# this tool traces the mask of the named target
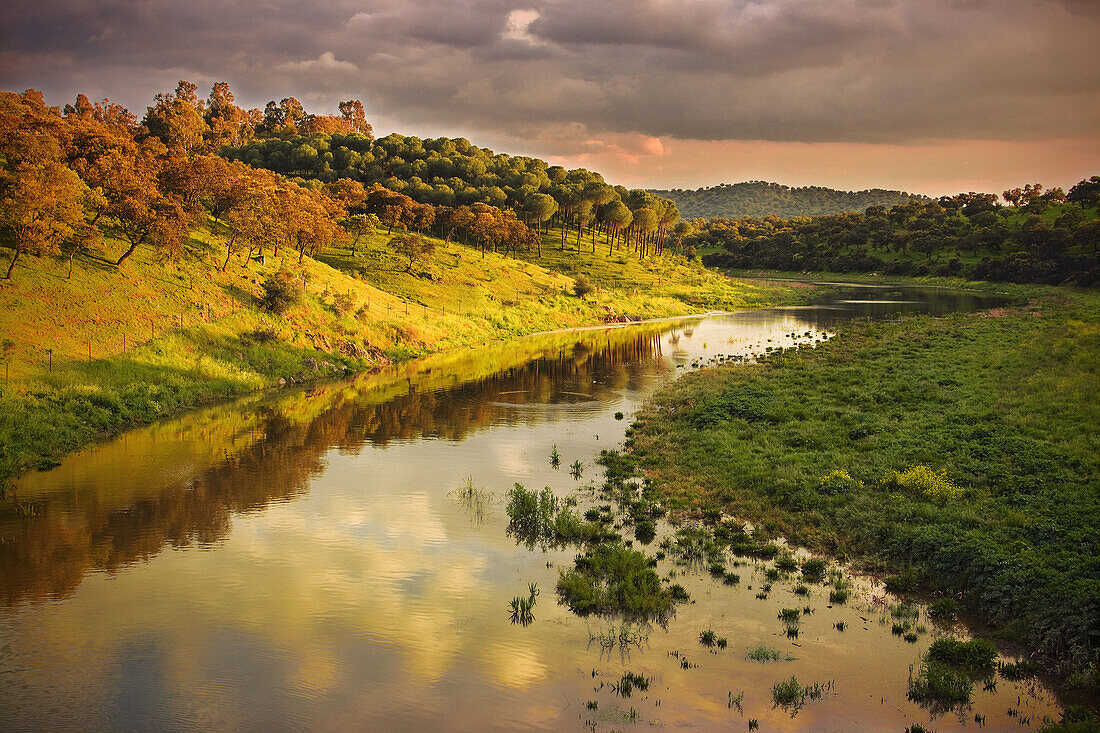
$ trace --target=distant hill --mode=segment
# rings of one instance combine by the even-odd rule
[[[853,192],[814,186],[794,188],[780,184],[762,181],[735,183],[692,190],[676,189],[667,190],[649,189],[654,194],[670,199],[676,203],[683,218],[737,218],[746,216],[761,217],[775,215],[784,218],[853,212],[863,212],[868,206],[877,205],[887,208],[911,202],[924,202],[931,199],[925,196],[898,191],[875,189]]]

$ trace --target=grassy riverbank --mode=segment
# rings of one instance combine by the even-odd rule
[[[898,588],[923,588],[955,596],[995,625],[997,635],[1026,642],[1072,675],[1069,683],[1096,686],[1100,643],[1100,476],[1100,404],[1100,295],[1044,288],[1011,288],[1019,304],[989,312],[847,325],[837,338],[815,349],[788,350],[760,365],[718,367],[697,372],[666,387],[641,411],[627,446],[667,503],[680,509],[720,510],[757,523],[767,532],[895,575]]]
[[[126,248],[113,237],[76,258],[71,279],[65,261],[22,258],[10,281],[0,283],[0,338],[11,340],[0,368],[0,482],[26,470],[54,465],[64,454],[90,442],[186,409],[287,382],[312,380],[457,347],[475,345],[545,330],[589,325],[621,317],[648,318],[683,315],[712,308],[738,308],[789,302],[804,295],[805,287],[731,280],[678,258],[652,258],[641,264],[632,258],[546,252],[545,260],[519,260],[432,239],[436,250],[411,266],[389,248],[383,231],[362,238],[353,256],[346,242],[299,263],[297,253],[286,252],[263,263],[232,257],[223,273],[224,240],[208,227],[194,233],[180,261],[166,262],[150,250],[140,250],[120,269],[111,264]],[[263,282],[284,269],[299,285],[301,299],[280,316],[258,308]],[[581,299],[571,291],[577,274],[586,274],[596,289]]]

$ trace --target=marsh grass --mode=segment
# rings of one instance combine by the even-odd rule
[[[575,567],[561,572],[557,585],[557,592],[562,602],[578,615],[597,614],[619,614],[629,619],[665,621],[672,613],[679,594],[671,588],[665,588],[653,568],[655,561],[639,551],[627,547],[620,541],[608,541],[594,546],[575,558]]]
[[[622,676],[619,681],[612,685],[613,692],[623,698],[630,698],[635,690],[644,692],[648,691],[651,680],[643,675],[627,671]]]
[[[1100,522],[1100,456],[1093,439],[1100,416],[1100,401],[1084,397],[1096,393],[1100,338],[1100,294],[1035,287],[1007,287],[1016,304],[997,313],[907,317],[901,322],[850,323],[828,343],[768,358],[765,364],[720,366],[695,372],[666,386],[638,412],[628,447],[637,464],[648,471],[663,502],[683,512],[716,505],[726,514],[757,523],[773,522],[773,532],[799,545],[836,556],[871,561],[896,573],[900,589],[920,587],[952,596],[1073,671],[1100,664],[1095,614],[1086,612],[1096,595],[1096,527]],[[716,421],[701,420],[700,406],[719,404],[730,395],[751,395],[766,408],[758,418],[729,411]],[[841,464],[865,488],[831,495],[818,491],[823,467]],[[906,484],[913,466],[925,466],[964,493]],[[853,443],[848,434],[858,426],[872,430],[876,440]]]
[[[996,647],[990,641],[983,639],[976,639],[965,641],[949,637],[941,637],[932,643],[927,653],[928,659],[940,663],[971,672],[987,672],[993,670],[997,657]]]
[[[507,513],[509,517],[508,533],[531,548],[537,545],[548,546],[559,546],[571,543],[584,544],[605,541],[614,537],[603,523],[582,519],[568,504],[576,502],[570,499],[560,500],[548,486],[540,491],[529,490],[517,483],[508,493]]]
[[[965,675],[940,662],[931,660],[923,662],[916,677],[910,671],[907,698],[930,710],[935,714],[963,706],[969,703],[973,694],[973,684]]]
[[[790,711],[794,714],[809,701],[821,699],[827,687],[819,683],[803,686],[793,674],[790,678],[775,683],[772,688],[772,698],[775,705]]]
[[[763,662],[786,661],[795,661],[795,657],[789,654],[768,646],[765,644],[760,644],[748,653],[747,658],[754,661]]]

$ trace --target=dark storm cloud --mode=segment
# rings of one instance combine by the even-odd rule
[[[207,88],[211,80],[229,80],[240,101],[253,105],[292,94],[317,109],[330,110],[339,98],[361,97],[372,114],[402,124],[546,137],[559,129],[596,136],[629,133],[705,140],[746,139],[790,141],[904,142],[923,139],[981,138],[1031,140],[1054,136],[1096,136],[1100,109],[1099,3],[1082,0],[836,0],[532,0],[528,2],[437,0],[379,0],[314,3],[284,0],[166,0],[78,2],[16,0],[5,5],[0,53],[0,83],[5,89],[32,86],[45,90],[54,104],[81,91],[117,98],[140,112],[155,93],[186,77]]]

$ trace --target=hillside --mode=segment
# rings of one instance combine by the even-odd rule
[[[760,269],[802,272],[872,272],[909,276],[961,276],[975,280],[1091,286],[1100,283],[1100,176],[1079,182],[1066,193],[1059,188],[1043,193],[1042,185],[1033,186],[1021,200],[1014,191],[1005,192],[1016,204],[1002,207],[994,194],[962,194],[920,204],[868,208],[866,212],[791,219],[710,219],[683,241],[702,252],[705,264],[730,270]]]
[[[53,466],[62,455],[92,441],[191,407],[282,384],[313,381],[460,346],[476,345],[544,330],[584,326],[618,319],[683,315],[712,308],[735,308],[790,300],[797,292],[782,286],[729,280],[678,257],[655,258],[643,264],[633,259],[546,248],[543,265],[430,238],[436,249],[412,268],[391,249],[384,228],[362,237],[353,256],[345,238],[301,261],[293,250],[261,261],[232,256],[224,272],[225,238],[210,221],[196,229],[179,259],[166,263],[155,248],[138,249],[122,270],[112,264],[127,246],[111,234],[76,258],[71,279],[66,276],[67,262],[53,257],[21,258],[11,281],[0,281],[0,334],[12,344],[5,354],[8,379],[0,390],[0,480],[34,467]],[[301,299],[280,315],[261,308],[264,281],[283,271],[301,292]],[[581,299],[572,292],[576,274],[586,274],[597,289]]]
[[[784,218],[863,211],[869,206],[891,207],[896,205],[931,200],[924,196],[898,191],[875,189],[859,191],[846,191],[816,186],[794,188],[776,183],[761,181],[749,181],[690,190],[680,189],[650,189],[651,193],[674,201],[683,218],[725,218],[778,216]]]

